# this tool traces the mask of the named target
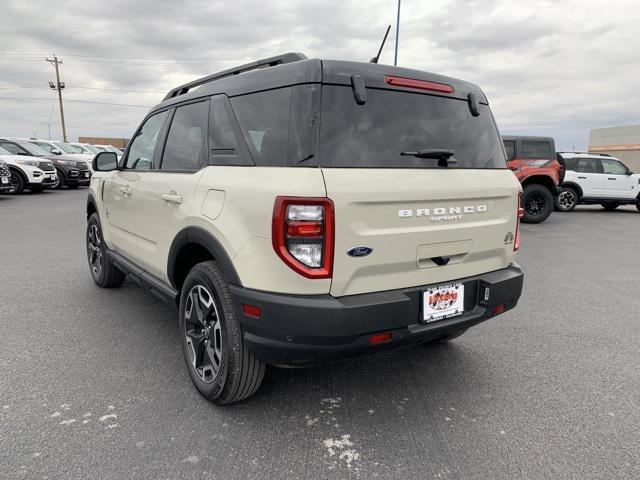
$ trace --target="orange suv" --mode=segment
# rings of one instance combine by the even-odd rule
[[[564,175],[564,167],[557,161],[556,156],[554,139],[550,137],[518,136],[502,136],[507,156],[508,167],[513,171],[523,187],[522,203],[525,213],[522,221],[528,223],[540,223],[547,219],[553,211],[555,199],[559,194],[558,186],[562,183]]]

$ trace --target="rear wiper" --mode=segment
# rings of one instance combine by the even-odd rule
[[[449,158],[455,156],[455,151],[450,149],[423,149],[416,151],[405,151],[400,153],[401,156],[411,156],[419,158],[423,158],[434,159],[438,160],[438,166],[445,167],[459,163],[455,158]]]

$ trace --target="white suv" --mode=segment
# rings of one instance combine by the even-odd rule
[[[0,160],[4,161],[7,165],[11,174],[10,181],[13,193],[21,193],[26,189],[31,190],[33,192],[39,192],[52,187],[58,182],[58,177],[53,162],[42,158],[22,155],[17,155],[2,147],[1,138],[0,141]]]
[[[522,291],[523,273],[513,259],[519,247],[520,183],[506,165],[504,149],[484,93],[473,84],[435,74],[383,65],[308,59],[300,54],[287,54],[247,64],[175,88],[145,117],[119,163],[114,152],[97,153],[87,208],[87,255],[94,282],[104,288],[120,286],[126,274],[179,310],[180,340],[187,369],[198,391],[215,403],[230,403],[250,396],[260,385],[266,364],[302,366],[409,345],[452,339],[475,325],[515,307]]]
[[[565,178],[561,186],[561,191],[556,201],[556,209],[565,212],[571,211],[579,204],[599,204],[607,210],[613,210],[622,205],[636,205],[640,212],[640,174],[633,173],[617,158],[604,154],[594,154],[574,152],[559,152],[559,156],[566,170]]]

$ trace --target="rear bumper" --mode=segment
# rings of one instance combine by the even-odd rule
[[[276,294],[230,286],[232,296],[242,325],[245,344],[259,357],[268,362],[281,365],[304,366],[391,349],[434,339],[455,331],[471,327],[494,316],[493,309],[503,304],[505,311],[514,308],[522,292],[523,274],[518,264],[512,264],[505,269],[454,281],[464,283],[465,293],[464,315],[427,324],[422,322],[422,293],[428,286],[417,287],[336,298],[329,295],[304,296]],[[381,332],[392,332],[391,340],[383,344],[369,345],[369,336]],[[261,309],[261,318],[254,318],[243,314],[242,304],[257,306]],[[488,286],[490,292],[488,301],[484,301],[485,290]]]

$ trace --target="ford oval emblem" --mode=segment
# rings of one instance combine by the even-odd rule
[[[352,257],[363,257],[369,255],[373,250],[372,248],[365,246],[358,246],[350,248],[347,252],[347,256],[348,255]]]

